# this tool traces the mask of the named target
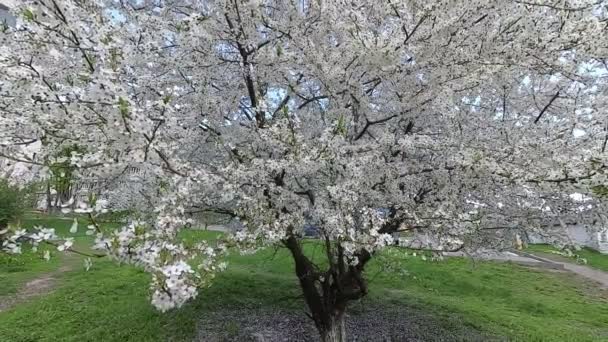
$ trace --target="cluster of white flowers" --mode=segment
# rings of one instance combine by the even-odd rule
[[[158,310],[165,311],[182,305],[188,300],[197,296],[197,284],[191,281],[191,277],[195,272],[188,264],[183,261],[178,261],[177,263],[166,265],[153,273],[152,287],[153,291],[152,298],[152,303]]]
[[[31,232],[29,232],[25,229],[18,229],[11,232],[7,229],[0,231],[0,236],[4,235],[8,235],[2,242],[2,250],[14,254],[18,254],[22,252],[22,244],[25,242],[31,244],[33,251],[37,251],[40,244],[46,241],[53,241],[59,239],[55,232],[55,228],[46,228],[39,226],[35,226]]]
[[[216,273],[222,271],[225,267],[225,263],[219,261],[226,251],[226,246],[212,246],[205,242],[198,243],[193,246],[186,246],[175,238],[175,242],[168,240],[166,235],[162,234],[158,235],[155,230],[144,222],[133,221],[127,225],[106,235],[102,233],[97,234],[94,248],[104,251],[110,257],[118,261],[140,266],[152,274],[153,278],[151,285],[153,291],[152,302],[157,308],[163,311],[183,305],[187,300],[197,296],[197,288],[207,286]]]

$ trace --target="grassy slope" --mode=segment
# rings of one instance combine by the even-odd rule
[[[585,247],[578,251],[574,251],[578,256],[587,260],[587,265],[591,267],[596,268],[608,272],[608,255],[602,254],[597,251],[590,248]],[[534,245],[529,245],[527,250],[531,252],[538,252],[542,253],[547,256],[554,258],[571,262],[575,262],[574,258],[569,258],[563,257],[552,252],[559,251],[555,247],[545,244],[536,244]]]
[[[60,260],[54,259],[48,262],[42,259],[40,254],[28,252],[24,255],[15,257],[0,254],[0,296],[10,295],[16,293],[20,287],[28,281],[43,273],[51,272],[59,268]]]
[[[379,291],[375,291],[375,296],[380,297],[382,292],[395,293],[394,289],[400,289],[397,298],[404,301],[413,300],[429,304],[435,311],[458,313],[465,317],[465,321],[474,326],[525,341],[544,340],[566,341],[602,340],[597,336],[608,336],[608,292],[586,291],[580,280],[567,274],[543,272],[505,263],[483,262],[473,266],[469,260],[453,258],[442,262],[422,262],[418,260],[403,263],[414,277],[402,281],[380,279],[378,283]]]
[[[37,253],[33,253],[26,247],[23,248],[26,253],[17,257],[0,254],[0,296],[13,294],[25,283],[43,273],[49,273],[57,270],[61,264],[61,260],[54,258],[47,262],[42,257],[42,250]],[[25,228],[37,225],[54,226],[59,225],[66,230],[70,228],[65,228],[65,222],[54,218],[28,220],[24,224]]]
[[[0,254],[0,296],[13,294],[25,283],[43,274],[48,274],[56,272],[61,266],[67,263],[72,264],[82,262],[73,257],[66,259],[64,255],[56,252],[56,248],[42,244],[36,253],[31,252],[29,246],[24,246],[25,254],[18,256],[9,256]],[[30,214],[28,218],[23,223],[23,227],[30,228],[35,226],[52,227],[56,228],[58,235],[74,237],[76,246],[81,250],[90,251],[89,247],[92,238],[86,235],[86,222],[83,218],[79,224],[79,230],[75,235],[68,232],[72,223],[71,219],[60,218],[56,217],[47,217],[40,214]],[[53,257],[48,261],[42,258],[44,249],[50,250]],[[116,227],[118,224],[106,224],[106,227],[111,228]]]
[[[220,275],[212,287],[203,291],[199,298],[181,309],[165,314],[158,313],[148,304],[147,274],[127,266],[118,266],[108,261],[97,261],[89,272],[78,269],[58,275],[60,286],[53,293],[0,314],[0,335],[4,341],[188,341],[193,336],[199,316],[220,308],[231,308],[264,306],[301,310],[302,306],[291,260],[285,250],[264,250],[253,256],[231,256],[229,271]],[[473,264],[465,259],[451,259],[441,262],[426,261],[396,252],[386,256],[395,269],[406,269],[409,274],[390,272],[380,267],[385,263],[371,262],[368,276],[371,280],[371,295],[364,301],[368,303],[388,303],[425,309],[444,317],[458,315],[466,324],[524,341],[599,341],[608,337],[608,303],[605,292],[587,291],[578,280],[564,274],[540,272],[513,265],[487,262]],[[7,278],[17,284],[35,272],[29,269],[39,262],[26,259],[27,271],[10,273]],[[318,246],[312,243],[307,246],[310,253],[323,253]],[[212,238],[214,233],[196,231],[194,235]],[[66,230],[71,221],[56,222]],[[51,263],[44,266],[51,268],[58,266]]]

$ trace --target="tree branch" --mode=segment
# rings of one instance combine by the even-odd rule
[[[537,124],[543,115],[548,109],[552,104],[558,97],[560,93],[559,90],[550,100],[545,107],[541,110],[539,114],[534,121],[534,124]]]

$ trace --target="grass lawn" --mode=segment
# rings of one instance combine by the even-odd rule
[[[46,261],[37,253],[28,252],[15,257],[0,254],[0,296],[10,295],[16,293],[22,284],[42,273],[49,272],[59,268],[62,261],[56,258]]]
[[[582,258],[586,259],[587,265],[591,267],[596,268],[608,272],[608,255],[599,253],[599,252],[590,248],[584,247],[577,251],[572,252]],[[528,246],[527,251],[541,253],[546,256],[553,257],[551,258],[572,262],[576,262],[575,258],[570,258],[553,253],[555,252],[559,252],[559,249],[547,244],[535,244]]]
[[[266,249],[252,256],[230,256],[228,270],[220,274],[211,288],[203,290],[198,298],[181,309],[162,314],[154,310],[148,300],[148,275],[130,266],[119,266],[107,260],[96,260],[90,271],[86,272],[80,267],[82,259],[76,256],[55,257],[48,263],[29,254],[17,257],[12,266],[0,265],[0,296],[13,293],[26,282],[41,274],[52,272],[58,281],[54,292],[33,299],[0,313],[0,340],[8,341],[191,341],[201,317],[223,308],[278,308],[303,312],[303,306],[291,260],[286,250]],[[389,260],[390,270],[382,260],[372,262],[368,270],[371,292],[362,305],[395,305],[425,310],[449,324],[449,317],[457,317],[467,325],[517,341],[608,341],[608,292],[594,288],[585,282],[568,274],[540,271],[506,263],[474,262],[459,257],[440,261],[425,261],[396,250],[389,250],[380,259]],[[27,224],[52,223],[67,231],[72,221],[40,218],[36,221],[28,220]],[[217,233],[197,231],[186,234],[185,238],[214,238]],[[317,244],[313,242],[306,245],[310,253],[322,253]],[[56,272],[66,262],[73,266],[71,271]],[[79,236],[81,244],[89,237]]]

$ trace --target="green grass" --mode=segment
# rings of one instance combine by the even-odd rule
[[[40,250],[34,253],[25,245],[23,255],[16,256],[0,254],[0,296],[13,294],[25,283],[41,274],[55,271],[61,266],[61,260],[57,258],[53,258],[47,261],[42,258],[46,246],[41,246]],[[57,226],[61,227],[62,233],[67,233],[70,227],[66,225],[66,221],[55,218],[36,219],[25,220],[23,226],[27,228],[40,225],[51,227]]]
[[[484,262],[473,264],[468,260],[460,258],[452,258],[439,262],[425,262],[418,260],[407,260],[402,263],[412,275],[404,281],[382,274],[377,280],[372,296],[379,298],[394,296],[397,300],[421,302],[439,313],[458,313],[471,325],[506,336],[520,340],[529,341],[541,340],[568,341],[582,341],[605,340],[608,333],[608,293],[583,285],[580,280],[564,273],[550,273],[506,263]]]
[[[591,267],[608,272],[608,255],[602,254],[595,250],[587,247],[584,247],[579,250],[572,252],[577,256],[586,260],[586,264]],[[529,252],[543,253],[543,255],[558,259],[572,262],[576,262],[576,258],[569,258],[553,253],[555,252],[559,252],[559,249],[547,244],[536,244],[532,245],[529,245],[527,249]]]
[[[16,293],[20,287],[28,281],[35,278],[42,273],[51,272],[59,268],[61,261],[55,258],[48,262],[43,259],[41,254],[28,251],[24,255],[16,256],[5,255],[0,253],[0,296],[10,295]]]
[[[63,265],[68,264],[81,263],[74,256],[66,259],[64,254],[57,252],[54,247],[42,244],[37,252],[32,252],[28,246],[24,245],[24,254],[16,256],[0,254],[0,296],[11,294],[15,293],[19,288],[29,281],[43,274],[56,272]],[[51,227],[55,228],[58,235],[66,237],[74,237],[74,246],[80,250],[89,251],[92,239],[91,237],[86,235],[86,229],[87,221],[82,217],[78,217],[79,221],[80,219],[78,232],[74,234],[68,233],[72,223],[72,218],[49,217],[41,214],[34,213],[28,215],[21,225],[25,228],[31,228],[36,226]],[[48,249],[51,253],[52,257],[49,261],[43,260],[43,252]],[[119,224],[108,224],[104,225],[109,229],[115,228]]]
[[[133,267],[117,265],[107,260],[96,261],[89,272],[84,271],[77,256],[53,259],[47,263],[27,254],[20,257],[22,268],[2,274],[2,284],[12,284],[12,293],[24,282],[40,273],[55,272],[62,263],[72,262],[72,271],[56,273],[58,287],[51,293],[31,300],[0,314],[0,335],[4,341],[189,341],[195,335],[198,320],[216,310],[263,307],[302,311],[303,306],[291,259],[286,250],[265,249],[252,256],[233,255],[229,257],[229,269],[218,276],[211,288],[203,290],[198,298],[182,308],[163,314],[154,310],[149,303],[148,275]],[[370,280],[371,294],[362,301],[364,305],[395,305],[431,312],[448,326],[452,317],[458,317],[464,324],[518,341],[602,341],[608,339],[608,293],[593,288],[568,274],[544,272],[506,263],[480,262],[473,263],[466,259],[454,258],[439,262],[422,260],[397,250],[390,250],[370,264],[367,275]],[[215,239],[218,233],[190,230],[183,235],[184,240]],[[65,232],[72,221],[39,218],[46,224],[58,225]],[[318,244],[309,241],[306,246],[309,253],[320,256],[323,252]],[[380,259],[390,260],[390,270]],[[80,236],[83,241],[90,237]]]

